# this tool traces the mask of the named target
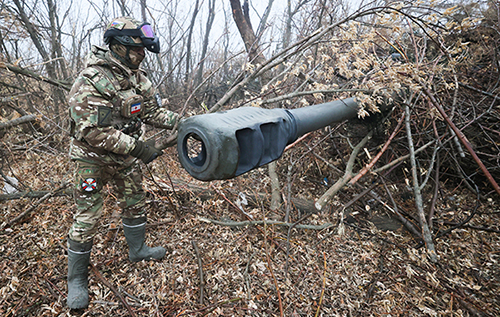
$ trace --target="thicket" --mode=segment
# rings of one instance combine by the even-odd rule
[[[499,70],[500,8],[496,1],[453,3],[418,2],[372,3],[355,11],[342,11],[341,1],[299,1],[288,10],[284,20],[294,27],[285,28],[279,49],[271,52],[258,28],[244,54],[225,55],[224,46],[207,54],[201,81],[196,64],[169,52],[147,62],[148,70],[171,109],[187,116],[242,106],[295,108],[355,96],[360,103],[359,117],[309,134],[292,144],[276,164],[276,175],[263,167],[230,181],[195,182],[178,164],[174,147],[145,170],[152,219],[151,240],[168,245],[171,258],[159,264],[127,264],[124,240],[120,238],[113,198],[110,191],[92,271],[90,315],[199,315],[310,316],[314,315],[499,316],[499,206],[500,153]],[[5,188],[0,198],[1,246],[0,313],[7,315],[57,315],[65,313],[65,237],[73,208],[71,196],[72,165],[67,156],[69,141],[66,96],[72,80],[83,67],[83,53],[62,46],[56,27],[47,32],[27,10],[26,3],[2,2],[0,34],[0,175]],[[34,64],[13,48],[16,39],[31,41],[43,60]],[[378,102],[391,99],[395,105],[390,111],[379,111]],[[58,25],[56,17],[49,14],[49,20]]]

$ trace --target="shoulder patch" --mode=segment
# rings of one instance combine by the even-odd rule
[[[112,113],[112,109],[108,107],[104,106],[98,106],[98,126],[100,127],[104,127],[111,126]]]

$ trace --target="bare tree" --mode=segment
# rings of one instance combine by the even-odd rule
[[[199,85],[202,81],[203,71],[209,42],[209,38],[215,16],[215,0],[208,0],[208,15],[206,24],[205,31],[201,53],[200,60],[196,77],[195,82],[195,86]]]
[[[63,55],[61,43],[62,43],[61,36],[61,28],[59,24],[59,20],[57,10],[57,6],[56,1],[52,0],[47,0],[48,11],[49,13],[50,27],[51,37],[52,53],[51,55],[53,60],[57,60],[57,65],[58,65],[64,79],[68,79],[70,77],[67,70],[65,60]]]
[[[233,17],[244,43],[249,59],[250,63],[263,65],[266,61],[266,60],[260,48],[258,40],[252,28],[249,16],[249,9],[248,0],[244,0],[243,7],[239,0],[230,0],[233,13]],[[276,162],[271,162],[268,166],[269,175],[271,180],[271,186],[272,190],[271,197],[271,210],[277,210],[281,204],[281,197],[279,180],[276,168]],[[260,76],[261,84],[265,85],[270,80],[269,73],[264,73]],[[268,10],[272,6],[273,0],[269,0]]]
[[[22,23],[29,34],[32,41],[42,58],[44,62],[48,77],[57,81],[58,77],[54,65],[54,60],[52,60],[43,43],[36,28],[32,23],[29,18],[24,8],[24,3],[22,3],[18,0],[13,0],[18,12],[18,17]],[[54,100],[53,105],[55,113],[59,113],[59,105],[65,103],[65,98],[63,92],[57,88],[53,88],[54,90]]]
[[[184,81],[187,85],[188,79],[188,77],[191,72],[191,66],[190,64],[192,56],[191,57],[192,36],[196,19],[196,17],[199,11],[199,0],[196,0],[193,10],[191,21],[191,22],[188,29],[188,35],[186,47],[186,64]]]
[[[243,8],[239,0],[230,0],[232,10],[233,14],[233,18],[236,24],[240,34],[242,38],[251,63],[263,63],[265,60],[265,58],[261,51],[258,43],[257,38],[254,32],[249,18],[248,5],[248,0],[244,0]]]

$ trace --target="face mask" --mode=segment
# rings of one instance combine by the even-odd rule
[[[127,47],[129,48],[129,52],[128,54],[130,62],[130,63],[138,68],[141,62],[144,60],[145,56],[145,52],[143,47]]]
[[[127,66],[133,69],[137,69],[142,61],[144,60],[145,56],[145,52],[143,47],[126,46],[121,44],[111,44],[111,50],[118,59]]]

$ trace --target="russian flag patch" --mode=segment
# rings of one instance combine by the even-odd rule
[[[131,114],[135,114],[140,112],[141,110],[141,103],[138,103],[131,105],[130,112]]]

